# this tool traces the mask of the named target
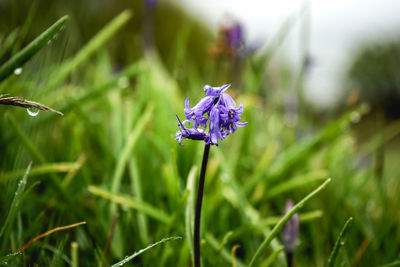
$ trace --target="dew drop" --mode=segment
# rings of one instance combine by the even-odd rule
[[[17,68],[14,70],[14,74],[16,75],[20,75],[22,72],[22,68]]]
[[[39,111],[39,109],[35,108],[27,108],[27,112],[30,116],[34,117],[38,115]]]
[[[127,88],[129,85],[129,79],[125,76],[124,76],[118,79],[118,86],[122,88]]]

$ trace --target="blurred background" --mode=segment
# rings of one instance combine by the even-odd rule
[[[28,163],[34,161],[32,188],[27,198],[33,200],[19,212],[1,244],[2,256],[15,250],[31,237],[59,225],[85,220],[88,227],[73,234],[44,241],[15,261],[19,264],[28,263],[73,265],[69,243],[78,242],[82,266],[94,262],[100,264],[111,263],[166,236],[185,235],[190,173],[195,173],[200,161],[202,145],[188,140],[181,149],[172,137],[177,130],[175,115],[183,116],[183,101],[188,96],[193,104],[202,97],[204,84],[215,86],[230,83],[229,93],[246,108],[242,118],[250,125],[241,129],[212,152],[206,194],[204,229],[206,266],[232,266],[230,253],[236,254],[239,265],[246,263],[284,210],[288,198],[297,202],[327,177],[332,177],[332,185],[301,214],[300,234],[295,259],[295,266],[323,266],[345,220],[352,216],[355,222],[337,262],[346,266],[376,266],[400,262],[400,214],[398,210],[400,183],[400,169],[398,165],[400,124],[400,2],[395,0],[313,1],[267,1],[119,0],[60,1],[0,0],[0,65],[5,63],[62,16],[70,15],[62,31],[26,64],[0,83],[0,93],[38,101],[64,113],[63,118],[43,112],[33,118],[14,107],[0,106],[0,183],[7,193],[2,196],[0,214],[8,212],[17,183]],[[185,240],[169,244],[134,261],[138,266],[151,266],[154,255],[160,255],[160,266],[177,266],[190,266],[190,248]],[[265,257],[262,266],[286,266],[281,238],[277,238]],[[108,29],[102,42],[95,38],[125,9],[133,13],[126,22]],[[138,200],[151,206],[150,211],[127,203]],[[69,212],[71,205],[81,205],[74,214]],[[126,196],[125,205],[115,200]],[[113,228],[113,220],[118,220],[117,228]]]

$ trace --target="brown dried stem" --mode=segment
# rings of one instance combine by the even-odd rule
[[[65,226],[57,227],[44,233],[39,235],[32,239],[22,246],[15,251],[14,253],[16,253],[20,252],[24,250],[32,244],[38,240],[42,238],[55,232],[68,229],[79,226],[79,225],[86,224],[85,220],[84,222],[80,222],[73,224]]]
[[[0,105],[9,105],[21,107],[26,108],[34,108],[45,111],[53,112],[60,115],[63,115],[63,113],[41,104],[40,103],[28,100],[18,97],[11,97],[3,95],[0,95]]]

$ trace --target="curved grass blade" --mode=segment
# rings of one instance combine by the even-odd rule
[[[260,257],[262,253],[268,246],[273,239],[280,231],[285,224],[299,209],[303,207],[305,203],[327,186],[330,183],[331,179],[329,178],[321,185],[304,198],[293,207],[279,222],[272,230],[257,250],[250,262],[249,267],[255,266],[255,264],[256,260]]]
[[[328,172],[324,170],[318,170],[305,174],[304,174],[294,177],[287,181],[280,183],[277,185],[268,190],[267,194],[266,195],[267,198],[272,198],[289,191],[317,181],[325,180],[328,175]]]
[[[121,266],[127,263],[139,255],[148,250],[160,244],[173,240],[181,239],[181,237],[177,236],[175,237],[173,237],[165,238],[155,243],[150,245],[145,248],[140,250],[120,261],[112,265],[111,267],[116,267]]]
[[[5,79],[13,73],[15,69],[20,67],[28,61],[32,57],[52,39],[61,31],[64,25],[68,19],[68,16],[64,16],[61,18],[35,39],[29,44],[14,56],[4,64],[0,68],[0,82]]]
[[[348,231],[352,224],[353,219],[351,216],[345,223],[336,241],[333,249],[328,259],[327,266],[330,267],[334,266],[334,265],[339,249],[345,243],[342,243],[342,241],[345,237]]]

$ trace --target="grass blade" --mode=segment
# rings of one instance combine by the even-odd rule
[[[92,185],[88,187],[89,192],[93,194],[103,198],[109,200],[113,203],[123,205],[141,212],[161,222],[168,224],[170,223],[172,219],[170,215],[167,214],[163,211],[143,201],[139,201],[130,197],[114,194],[107,191],[98,187]]]
[[[94,37],[82,48],[76,56],[65,63],[60,69],[55,78],[50,81],[49,82],[48,88],[52,88],[62,82],[72,71],[76,69],[84,62],[102,46],[124,25],[128,22],[132,15],[131,11],[126,10],[121,13],[108,24]]]
[[[61,162],[57,163],[53,163],[45,164],[32,168],[30,172],[30,176],[41,175],[50,173],[61,172],[69,172],[75,170],[79,168],[79,163],[75,162]],[[22,176],[24,174],[25,170],[17,170],[10,172],[4,173],[0,175],[0,182],[4,182],[15,179]]]
[[[61,18],[35,39],[23,49],[4,64],[0,68],[0,82],[2,81],[12,74],[16,68],[21,67],[25,63],[32,57],[52,39],[59,33],[68,19],[68,16],[64,16]]]
[[[188,176],[186,190],[189,191],[189,195],[187,199],[185,210],[185,233],[188,246],[190,251],[192,261],[194,264],[194,258],[193,237],[193,230],[194,214],[193,214],[195,202],[195,186],[197,170],[197,166],[193,166],[190,171]]]
[[[30,172],[32,164],[32,161],[28,166],[25,173],[23,177],[18,184],[18,187],[11,205],[9,212],[5,221],[0,231],[0,239],[8,226],[12,224],[13,220],[15,219],[16,213],[18,209],[20,204],[20,200],[25,188],[27,181],[28,176]]]
[[[165,238],[155,243],[150,245],[145,248],[140,250],[120,261],[112,265],[111,267],[116,267],[121,266],[127,263],[139,255],[148,250],[156,246],[169,241],[174,240],[181,239],[181,237],[177,236],[175,237],[173,237]]]
[[[149,105],[136,125],[129,135],[126,143],[118,159],[118,162],[113,174],[111,192],[114,193],[118,192],[119,190],[123,174],[129,157],[139,137],[143,131],[145,127],[150,120],[152,113],[153,109],[153,105]]]
[[[46,159],[43,155],[35,145],[23,131],[18,124],[17,121],[14,116],[10,113],[6,113],[6,116],[9,120],[11,124],[18,136],[22,141],[31,154],[39,163],[44,164],[46,163]],[[50,180],[51,184],[60,196],[70,204],[72,204],[72,200],[70,195],[69,195],[64,191],[58,178],[55,173],[50,173]]]
[[[249,267],[255,266],[254,265],[256,261],[261,255],[261,254],[268,246],[273,239],[280,231],[285,224],[299,209],[303,207],[305,203],[327,186],[330,183],[331,179],[327,179],[324,183],[317,188],[304,198],[293,207],[275,226],[257,250],[250,262]]]
[[[132,191],[134,195],[137,200],[142,201],[142,184],[141,177],[139,173],[139,167],[138,169],[136,158],[132,157],[129,161],[129,167],[131,183]],[[145,214],[139,212],[137,215],[137,219],[139,234],[141,241],[145,244],[149,243],[149,231],[148,222],[147,218]]]
[[[352,224],[353,219],[351,216],[345,223],[336,241],[332,251],[328,259],[327,266],[330,267],[334,266],[334,265],[339,249],[345,243],[342,243],[342,241],[345,237]]]
[[[291,179],[287,181],[281,183],[275,186],[268,190],[266,197],[268,198],[272,198],[289,191],[303,186],[307,184],[312,183],[318,181],[325,180],[328,174],[328,172],[324,170],[319,170],[309,173],[305,174],[294,177]]]
[[[278,256],[280,252],[284,250],[284,247],[282,247],[278,248],[279,249],[273,251],[269,257],[262,263],[260,267],[267,267],[271,265],[276,259]]]
[[[311,212],[301,213],[299,214],[300,222],[303,223],[311,221],[317,219],[321,218],[323,216],[323,212],[320,210],[316,210]],[[268,217],[268,218],[260,220],[260,225],[263,227],[273,226],[280,222],[281,217]]]

